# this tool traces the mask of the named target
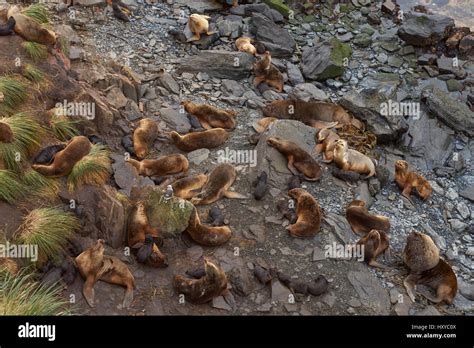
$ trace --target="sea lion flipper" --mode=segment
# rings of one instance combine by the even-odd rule
[[[368,264],[373,267],[384,269],[385,269],[389,268],[387,266],[380,263],[373,259],[374,260],[370,260]]]
[[[415,303],[415,289],[416,283],[415,279],[416,277],[414,275],[410,274],[405,278],[404,283],[403,283],[407,291],[408,296],[409,296],[413,303],[414,301]]]
[[[198,34],[196,34],[192,36],[187,42],[199,41],[200,39],[200,35]]]
[[[249,198],[245,195],[235,192],[227,190],[223,191],[223,193],[226,198],[233,199],[247,199]]]
[[[86,280],[83,287],[83,294],[86,301],[90,307],[94,307],[95,306],[94,302],[95,296],[95,291],[93,287],[95,283],[96,279],[93,275],[90,275]]]
[[[131,305],[133,301],[133,298],[134,292],[132,287],[129,287],[125,292],[124,298],[122,306],[125,308],[129,308]]]
[[[417,286],[416,291],[417,289],[417,292],[426,298],[430,301],[435,303],[439,303],[443,301],[444,299],[436,294],[436,297],[428,287],[421,285],[423,286]]]

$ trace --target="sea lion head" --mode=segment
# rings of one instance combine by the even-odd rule
[[[288,196],[292,198],[297,200],[301,195],[305,193],[305,190],[304,190],[300,188],[294,188],[288,191]]]
[[[335,146],[335,150],[338,152],[346,152],[348,148],[348,144],[346,140],[341,139],[337,141],[336,140]]]
[[[103,255],[105,249],[104,247],[105,241],[102,239],[98,239],[96,243],[91,247],[91,249],[93,253],[99,255]]]
[[[331,131],[327,128],[322,128],[318,133],[318,141],[321,142],[323,141],[330,135]]]
[[[349,207],[365,207],[366,205],[366,203],[364,201],[360,200],[353,200],[349,205]]]
[[[169,133],[171,138],[174,142],[176,142],[180,141],[182,137],[181,136],[180,134],[175,131],[173,131]]]
[[[439,261],[439,250],[429,235],[414,231],[413,230],[407,238],[407,243],[403,253],[403,259],[406,265],[414,272],[420,272],[431,269],[437,265]]]
[[[210,279],[222,282],[223,281],[225,281],[225,286],[226,284],[226,277],[224,271],[209,259],[209,258],[205,257],[204,259],[206,276]]]
[[[381,238],[380,233],[378,230],[372,229],[374,230],[372,230],[367,234],[367,238],[370,239],[371,239],[375,240],[380,241]]]
[[[274,147],[279,144],[281,143],[281,138],[277,137],[269,137],[267,140],[267,144],[273,147]]]
[[[397,171],[404,172],[408,170],[408,163],[406,161],[402,160],[397,160],[395,163],[395,170]]]

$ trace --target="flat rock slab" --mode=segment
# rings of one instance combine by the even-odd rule
[[[173,4],[184,6],[182,5],[189,7],[190,9],[191,10],[195,12],[200,13],[208,11],[218,11],[223,9],[223,5],[217,1],[209,0],[175,0]]]
[[[387,290],[383,288],[377,280],[371,275],[367,269],[359,271],[349,271],[347,276],[349,281],[356,291],[363,305],[374,310],[376,314],[382,315],[383,314],[389,314],[390,306],[390,298]]]

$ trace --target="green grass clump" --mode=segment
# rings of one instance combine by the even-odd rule
[[[30,58],[34,60],[39,60],[44,59],[48,56],[48,51],[46,46],[38,43],[29,41],[22,42],[22,46],[25,51]]]
[[[0,170],[0,199],[8,203],[13,203],[17,199],[24,195],[24,186],[17,180],[15,175],[13,172],[6,170]]]
[[[55,137],[61,141],[67,141],[73,137],[79,135],[79,132],[76,126],[78,125],[79,121],[63,115],[54,114],[51,118],[50,123],[52,131]]]
[[[44,75],[42,71],[38,68],[30,64],[26,64],[24,69],[23,72],[23,76],[29,80],[36,83],[40,83],[44,79]]]
[[[95,144],[88,155],[81,159],[73,168],[68,177],[68,187],[70,191],[72,191],[86,184],[97,185],[104,185],[107,181],[111,174],[111,161],[109,157],[109,153],[105,146]]]
[[[24,174],[23,179],[23,183],[28,193],[32,195],[37,197],[48,198],[52,198],[56,197],[60,189],[60,183],[58,179],[46,177],[34,170],[29,170]]]
[[[46,24],[50,23],[50,14],[46,7],[44,5],[37,3],[35,3],[26,8],[22,11],[22,14],[31,18],[40,24]]]
[[[27,92],[26,85],[21,81],[16,78],[10,77],[0,77],[0,91],[3,95],[3,101],[0,105],[0,116],[7,116],[27,98]]]

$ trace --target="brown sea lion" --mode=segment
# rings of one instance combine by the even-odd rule
[[[339,105],[323,102],[308,102],[297,100],[276,100],[262,109],[264,117],[272,117],[280,119],[292,119],[300,121],[307,125],[318,129],[325,128],[339,127],[345,124],[352,124],[358,128],[363,129],[363,124],[358,120],[350,115]]]
[[[43,27],[33,19],[25,15],[21,14],[19,8],[16,6],[11,6],[8,10],[7,18],[13,17],[15,21],[14,31],[18,35],[22,37],[26,40],[41,44],[54,46],[57,40],[57,36],[54,32]]]
[[[190,101],[182,101],[181,105],[185,108],[186,112],[198,118],[199,121],[202,127],[206,129],[217,128],[230,129],[234,129],[236,126],[235,116],[237,115],[237,112],[218,108],[211,105],[203,104],[196,104]]]
[[[13,141],[14,137],[14,136],[13,132],[11,128],[7,123],[1,122],[0,123],[0,142],[6,143],[10,143]]]
[[[277,120],[277,118],[269,117],[265,117],[267,118],[263,118],[253,124],[253,127],[258,134],[265,132],[270,126],[272,124]]]
[[[162,156],[155,160],[150,159],[139,161],[132,159],[127,159],[127,162],[134,166],[138,171],[139,175],[148,176],[162,176],[184,172],[186,173],[189,167],[189,163],[186,157],[180,154],[174,154]]]
[[[390,229],[390,219],[387,217],[379,215],[374,215],[369,213],[366,207],[366,203],[361,200],[353,200],[346,209],[346,218],[354,232],[359,235],[364,236],[372,230],[376,230],[386,232]]]
[[[419,174],[408,170],[409,165],[406,161],[400,160],[395,161],[395,180],[398,186],[403,190],[402,195],[411,201],[410,195],[414,187],[420,197],[425,200],[430,196],[432,192],[432,188],[429,182]]]
[[[204,185],[208,179],[208,174],[200,174],[192,176],[185,177],[176,181],[172,184],[173,191],[175,196],[188,200],[192,198],[199,193],[199,191]]]
[[[457,293],[457,279],[453,270],[449,264],[439,257],[439,251],[432,241],[430,237],[421,233],[413,232],[407,237],[407,244],[403,254],[405,263],[410,270],[410,274],[404,279],[404,285],[410,298],[415,302],[415,294],[418,292],[432,302],[437,303],[445,302],[451,305]],[[431,266],[436,263],[434,267]]]
[[[336,133],[331,130],[327,128],[323,128],[317,133],[316,138],[316,142],[317,144],[315,148],[316,153],[323,153],[323,161],[326,163],[332,163],[333,159],[335,144],[340,138]]]
[[[379,263],[376,260],[379,255],[385,252],[388,259],[389,243],[389,239],[386,233],[382,231],[378,231],[373,229],[366,235],[361,238],[356,244],[364,246],[364,260],[369,265],[373,267],[383,268],[387,268],[386,266]]]
[[[127,238],[128,246],[135,249],[140,247],[144,243],[146,235],[151,235],[155,237],[159,236],[158,230],[150,226],[146,212],[146,205],[144,202],[140,201],[133,207],[128,218],[127,231],[128,231]]]
[[[92,145],[87,137],[83,136],[74,136],[67,144],[65,148],[54,156],[53,162],[49,165],[33,164],[32,168],[44,176],[57,177],[65,176],[69,174],[76,163],[80,161],[84,157],[88,155],[91,149]]]
[[[210,35],[214,34],[216,32],[210,32],[209,29],[209,21],[210,17],[205,15],[193,14],[191,14],[189,18],[189,27],[191,31],[194,35],[187,41],[189,42],[196,41],[200,40],[201,36],[201,34],[205,34]]]
[[[158,135],[158,127],[157,123],[153,119],[146,118],[139,121],[138,125],[133,134],[133,143],[136,156],[140,159],[144,158],[149,154],[150,148],[153,144]]]
[[[303,189],[299,188],[296,188],[288,191],[288,196],[295,200],[297,205],[296,212],[298,217],[296,223],[290,225],[286,228],[292,236],[299,237],[312,237],[320,231],[321,219],[321,211],[317,200],[309,193]]]
[[[131,304],[133,300],[133,291],[135,287],[135,281],[133,276],[129,269],[122,261],[115,257],[104,255],[104,241],[100,238],[98,241],[75,258],[76,265],[81,275],[85,280],[83,288],[83,294],[89,306],[94,307],[95,292],[93,287],[97,280],[101,280],[113,284],[120,285],[126,288],[125,294],[123,302],[123,307],[128,308]]]
[[[281,93],[283,91],[284,81],[283,75],[281,73],[271,62],[271,55],[269,51],[266,51],[263,55],[261,59],[254,64],[254,71],[255,77],[253,82],[254,86],[258,86],[260,83],[265,82],[270,86],[274,88],[277,92]]]
[[[219,128],[213,128],[213,129],[197,132],[193,132],[182,136],[178,133],[174,131],[171,132],[170,135],[176,147],[178,147],[181,151],[188,152],[203,148],[207,148],[208,149],[217,147],[221,145],[226,142],[229,137],[229,133],[225,129]]]
[[[142,263],[155,268],[163,268],[168,267],[168,262],[166,257],[155,243],[153,236],[148,234],[145,238],[144,243],[137,250],[136,255],[138,263]]]
[[[339,168],[348,171],[352,171],[361,174],[367,174],[366,178],[372,177],[376,174],[375,165],[371,159],[367,156],[355,150],[348,148],[347,141],[341,139],[336,142],[334,149],[333,161]]]
[[[14,32],[14,28],[16,24],[16,22],[14,18],[12,17],[10,17],[7,22],[3,25],[0,25],[0,36],[6,36],[11,34]],[[2,98],[0,96],[0,102],[3,102]]]
[[[194,208],[190,218],[188,226],[186,229],[186,231],[196,243],[206,246],[217,246],[221,245],[225,243],[230,239],[232,234],[231,230],[228,226],[224,226],[214,227],[205,225],[201,223],[198,212],[196,208]]]
[[[311,181],[318,181],[321,177],[321,168],[314,158],[296,144],[290,141],[285,140],[278,137],[271,137],[267,139],[267,144],[276,149],[286,157],[288,162],[288,168],[293,175],[297,176],[299,171],[304,175],[306,180]]]
[[[191,203],[198,205],[211,204],[223,197],[239,199],[247,199],[247,197],[238,193],[230,191],[230,189],[236,178],[236,172],[234,167],[229,164],[221,164],[216,167],[213,170],[209,175],[207,182],[203,187],[200,193],[191,199]]]
[[[227,292],[227,287],[228,281],[225,272],[218,266],[207,258],[204,259],[205,276],[199,279],[192,279],[184,277],[180,275],[175,275],[173,282],[173,287],[178,294],[183,294],[186,300],[195,304],[203,304],[209,302],[214,298],[224,294]]]
[[[255,56],[257,52],[256,48],[255,47],[252,43],[252,39],[247,37],[242,37],[237,39],[235,43],[237,50],[241,52],[245,52]]]

